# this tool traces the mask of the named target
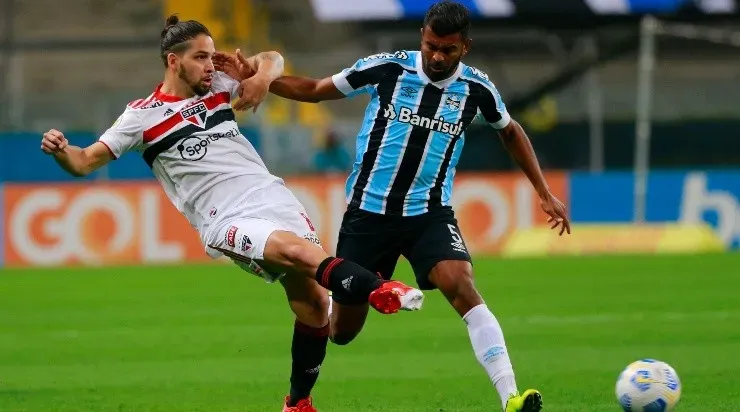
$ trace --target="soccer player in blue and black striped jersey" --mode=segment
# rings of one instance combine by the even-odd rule
[[[373,55],[359,60],[352,66],[335,75],[322,79],[284,76],[271,83],[270,92],[285,98],[307,102],[341,99],[366,94],[370,99],[357,140],[357,156],[346,186],[347,208],[340,231],[336,255],[355,262],[389,279],[401,254],[410,261],[421,289],[440,289],[467,325],[475,355],[497,389],[505,412],[529,412],[541,410],[542,401],[539,392],[531,389],[519,393],[501,327],[474,286],[471,260],[450,205],[456,166],[463,148],[465,130],[477,115],[497,130],[507,150],[531,181],[554,228],[571,233],[565,206],[549,190],[527,136],[520,125],[511,118],[499,93],[485,73],[464,64],[461,60],[471,49],[469,12],[462,4],[443,0],[429,8],[424,20],[420,51],[400,51]],[[368,312],[368,305],[335,291],[330,334],[334,344],[348,344],[361,331]]]

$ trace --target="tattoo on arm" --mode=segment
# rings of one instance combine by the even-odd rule
[[[283,70],[284,60],[280,54],[275,52],[260,52],[257,58],[263,61],[271,61],[279,70]]]

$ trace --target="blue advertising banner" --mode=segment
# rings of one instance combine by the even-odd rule
[[[640,15],[648,13],[673,14],[689,10],[708,15],[737,13],[737,0],[561,0],[548,2],[539,0],[456,0],[466,6],[472,16],[480,18],[507,18],[536,13],[579,14],[589,13],[600,16]],[[418,19],[422,18],[427,9],[438,0],[385,0],[363,1],[329,0],[311,0],[315,16],[321,21],[345,21],[376,20],[380,21]]]
[[[680,222],[693,223],[703,221],[711,225],[726,245],[735,249],[740,248],[740,170],[722,171],[660,171],[652,172],[649,177],[646,204],[646,220],[650,222]],[[594,174],[584,173],[571,173],[570,178],[570,206],[573,221],[587,223],[628,222],[634,221],[634,176],[631,172]]]
[[[0,134],[0,182],[28,183],[33,182],[67,182],[85,180],[149,180],[154,179],[153,173],[140,155],[136,153],[129,153],[110,163],[105,167],[84,178],[74,177],[63,171],[56,163],[51,156],[45,155],[40,149],[41,134],[37,133],[24,132],[22,133],[10,133]],[[84,147],[93,143],[98,139],[96,134],[85,132],[71,132],[65,134],[71,144],[77,146]],[[261,148],[258,132],[252,128],[239,128],[258,152]]]
[[[0,181],[5,182],[15,181],[20,182],[38,181],[55,182],[67,181],[75,179],[60,169],[52,157],[44,154],[40,149],[41,135],[37,133],[10,133],[0,135]],[[71,144],[83,147],[95,142],[95,136],[90,133],[71,133],[66,135]],[[87,177],[87,179],[94,179],[95,175]]]

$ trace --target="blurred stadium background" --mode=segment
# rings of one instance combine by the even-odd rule
[[[686,381],[683,410],[739,410],[740,394],[731,386],[740,363],[738,284],[740,235],[740,7],[735,0],[465,0],[475,16],[472,53],[465,62],[489,73],[514,115],[526,128],[552,187],[568,205],[575,225],[572,236],[561,239],[542,229],[545,220],[527,180],[516,169],[490,128],[474,124],[467,134],[453,198],[463,233],[476,258],[479,283],[502,321],[523,385],[542,385],[552,411],[614,411],[613,383],[621,367],[639,357],[664,357]],[[420,20],[431,0],[162,0],[0,0],[0,411],[101,410],[276,410],[285,391],[289,368],[290,315],[274,289],[241,275],[235,267],[209,263],[194,232],[167,201],[144,162],[131,153],[83,180],[68,177],[38,149],[41,133],[53,127],[64,131],[73,144],[88,145],[115,120],[128,102],[149,94],[162,77],[157,41],[167,14],[200,20],[210,28],[219,49],[256,52],[273,48],[285,55],[287,72],[324,78],[375,52],[418,48]],[[318,390],[323,410],[484,411],[491,398],[484,374],[470,355],[464,330],[436,294],[416,320],[412,315],[374,321],[354,347],[331,348]],[[291,102],[270,96],[257,112],[237,115],[244,133],[263,156],[271,171],[284,177],[309,210],[328,250],[332,252],[344,207],[343,183],[354,156],[354,139],[366,102],[363,98],[317,105]],[[393,380],[373,365],[388,359],[418,365]],[[401,265],[398,276],[410,280],[408,267]],[[439,393],[421,394],[418,388],[435,388]]]

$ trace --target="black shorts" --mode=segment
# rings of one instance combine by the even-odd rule
[[[460,232],[452,207],[437,209],[421,215],[404,217],[383,215],[364,211],[350,206],[344,215],[338,238],[337,257],[352,261],[375,273],[379,273],[385,279],[391,279],[399,257],[403,255],[410,263],[415,274],[417,284],[420,289],[429,290],[437,288],[429,281],[429,273],[437,263],[447,260],[472,261]],[[339,303],[350,303],[342,293],[335,293],[332,298]]]

